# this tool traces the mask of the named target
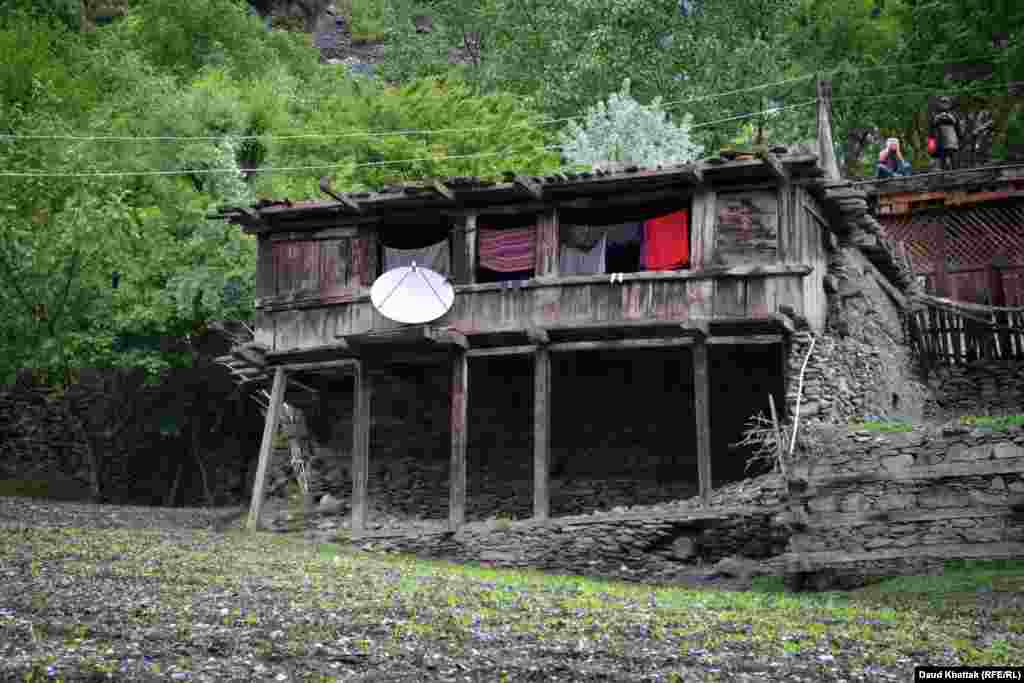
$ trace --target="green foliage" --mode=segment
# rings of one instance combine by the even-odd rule
[[[627,78],[620,93],[612,93],[606,104],[602,102],[589,109],[582,125],[572,120],[562,135],[563,155],[573,163],[587,166],[604,161],[627,161],[648,166],[696,161],[702,151],[702,147],[692,142],[689,133],[690,116],[685,117],[680,125],[676,125],[660,105],[660,98],[656,98],[649,106],[641,105],[629,95],[630,82]]]
[[[893,433],[913,431],[914,427],[911,423],[898,420],[872,419],[854,424],[852,428],[856,430],[863,431],[883,433]]]
[[[998,431],[1006,431],[1012,428],[1019,427],[1024,427],[1024,414],[1015,414],[1017,415],[993,416],[964,416],[960,418],[960,423],[967,426],[976,427]]]

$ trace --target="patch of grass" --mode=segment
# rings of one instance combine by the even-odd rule
[[[1000,579],[1007,579],[1024,576],[1024,560],[958,560],[945,563],[942,574],[935,576],[918,576],[894,577],[881,582],[870,588],[875,592],[885,593],[946,594],[950,593],[973,592],[980,590],[994,590]]]
[[[353,43],[377,42],[385,38],[385,9],[384,0],[344,0],[336,4],[341,13],[348,18]]]
[[[283,672],[307,681],[344,671],[328,668],[333,661],[351,669],[373,666],[382,677],[434,680],[445,671],[461,670],[467,679],[496,680],[492,672],[508,670],[508,681],[536,677],[528,671],[558,671],[559,680],[586,680],[581,662],[600,659],[608,677],[664,674],[664,661],[684,656],[687,668],[703,667],[723,680],[737,679],[737,672],[763,672],[770,681],[779,657],[798,662],[828,661],[832,677],[852,678],[867,666],[887,668],[882,680],[902,679],[906,661],[945,661],[951,651],[962,662],[1020,661],[1024,651],[1012,628],[986,640],[979,634],[973,610],[934,604],[925,598],[973,586],[984,577],[1024,575],[1024,563],[951,565],[943,576],[887,584],[887,591],[787,595],[777,579],[759,577],[752,592],[698,590],[672,585],[655,586],[419,559],[401,555],[371,555],[337,543],[310,544],[293,537],[264,533],[225,535],[183,530],[88,530],[69,527],[0,531],[0,573],[12,578],[11,601],[0,608],[0,638],[15,637],[25,656],[15,664],[0,661],[0,676],[23,674],[45,657],[79,661],[77,668],[57,671],[60,676],[113,667],[126,679],[142,680],[158,667],[167,675],[203,671],[215,678],[226,675],[272,680]],[[82,630],[43,629],[56,615]],[[998,618],[1024,628],[1024,620],[1016,610]],[[967,574],[974,583],[948,577]],[[32,595],[46,596],[36,607]],[[130,653],[148,653],[149,662]],[[36,561],[38,572],[26,571]]]
[[[897,420],[872,419],[861,422],[855,423],[851,427],[856,431],[864,431],[880,433],[889,433],[908,432],[913,430],[913,425],[909,422]]]
[[[1015,414],[1017,415],[995,416],[962,416],[959,421],[962,425],[987,429],[995,431],[1005,431],[1011,428],[1024,426],[1024,414]]]

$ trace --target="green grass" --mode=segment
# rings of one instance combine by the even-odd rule
[[[374,42],[382,40],[385,35],[385,11],[384,0],[344,0],[338,6],[340,11],[348,17],[353,42],[357,43]]]
[[[960,423],[966,426],[978,427],[998,431],[1004,431],[1014,427],[1019,427],[1024,426],[1024,414],[1015,414],[1017,415],[997,416],[964,416],[960,418]]]
[[[15,638],[34,664],[45,667],[50,657],[77,657],[86,643],[93,659],[68,674],[124,666],[131,652],[155,653],[146,662],[136,659],[124,676],[146,679],[157,671],[191,671],[213,666],[215,674],[238,666],[231,656],[312,675],[325,665],[324,652],[343,650],[347,659],[418,667],[426,654],[464,663],[467,679],[486,665],[491,672],[508,665],[510,681],[529,677],[528,668],[561,665],[567,660],[543,660],[554,652],[581,652],[570,663],[598,657],[606,667],[634,667],[650,656],[650,671],[681,655],[690,666],[725,667],[719,681],[745,665],[773,673],[771,661],[829,662],[846,675],[869,666],[898,667],[909,661],[938,662],[951,652],[960,663],[1010,664],[1024,659],[1024,609],[1007,609],[994,616],[1002,628],[991,643],[982,642],[975,618],[977,588],[1024,590],[1024,562],[952,562],[942,576],[894,578],[858,591],[811,594],[786,594],[779,579],[760,577],[750,591],[693,590],[689,586],[636,584],[474,564],[460,565],[405,556],[365,554],[340,543],[312,544],[277,534],[220,534],[150,530],[90,530],[65,528],[0,529],[0,573],[18,577],[7,611],[0,610],[0,639]],[[279,669],[252,675],[271,680]],[[424,680],[438,675],[423,669]],[[9,673],[0,662],[0,678]]]
[[[870,420],[852,424],[852,428],[857,431],[864,431],[882,433],[908,432],[913,430],[913,425],[909,422],[894,420]]]

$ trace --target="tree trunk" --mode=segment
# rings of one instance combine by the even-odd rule
[[[183,464],[179,462],[177,469],[172,485],[165,502],[165,507],[172,507],[176,498],[183,471]]]
[[[210,488],[208,474],[205,462],[201,453],[201,433],[200,426],[201,424],[199,416],[193,415],[190,421],[191,425],[190,430],[191,434],[190,443],[190,447],[191,453],[199,468],[204,491],[205,503],[207,507],[213,507],[213,495]]]

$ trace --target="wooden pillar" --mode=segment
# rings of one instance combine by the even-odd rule
[[[826,180],[837,180],[841,178],[839,171],[833,143],[831,115],[831,104],[832,92],[831,81],[823,79],[817,79],[817,96],[818,100],[817,113],[817,140],[820,165],[825,172]]]
[[[550,459],[549,449],[550,433],[550,386],[551,370],[550,351],[542,346],[537,348],[534,357],[535,362],[534,409],[534,519],[545,520],[549,518],[549,493]]]
[[[476,215],[471,214],[464,217],[460,224],[455,226],[451,246],[454,280],[456,284],[471,284],[475,282],[477,249]]]
[[[559,222],[556,210],[542,212],[538,217],[536,250],[536,257],[535,276],[540,277],[557,277],[559,273]]]
[[[710,396],[708,374],[708,354],[706,342],[702,337],[692,345],[695,428],[698,463],[698,474],[700,495],[706,505],[709,501],[710,494],[712,487],[711,454],[710,407]]]
[[[712,265],[716,216],[717,218],[717,203],[716,192],[702,185],[694,194],[691,216],[691,259],[690,269],[699,270]]]
[[[275,372],[270,399],[268,406],[262,438],[258,466],[254,481],[249,516],[247,522],[247,529],[253,531],[259,528],[265,485],[266,475],[273,449],[273,443],[281,415],[286,382],[286,374],[284,368],[278,367]]]
[[[351,520],[353,537],[357,537],[365,531],[367,519],[368,460],[370,440],[372,386],[368,370],[364,362],[355,365],[352,464],[352,489]]]
[[[466,480],[466,458],[468,438],[467,420],[468,402],[468,358],[465,351],[458,351],[453,358],[451,389],[451,449],[450,472],[449,517],[449,529],[455,533],[465,522]]]

